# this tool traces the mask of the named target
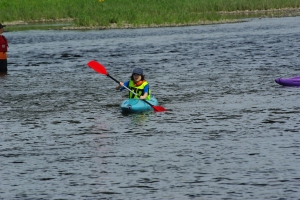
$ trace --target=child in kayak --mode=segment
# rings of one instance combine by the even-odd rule
[[[143,73],[143,69],[139,68],[135,68],[132,73],[130,80],[127,81],[123,83],[124,82],[120,82],[120,83],[116,88],[116,90],[120,90],[121,91],[125,89],[124,85],[125,86],[137,94],[139,95],[137,96],[131,92],[129,92],[129,98],[137,98],[141,99],[150,100],[150,95],[151,91],[150,91],[148,82],[145,79],[145,77]]]

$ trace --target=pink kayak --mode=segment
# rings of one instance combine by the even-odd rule
[[[284,86],[300,86],[300,76],[295,76],[297,77],[285,78],[276,78],[275,81],[277,83]]]

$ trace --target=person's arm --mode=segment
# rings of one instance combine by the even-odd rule
[[[143,95],[138,98],[140,99],[146,99],[148,97],[149,85],[147,84],[144,88],[144,94]]]
[[[126,83],[120,82],[120,83],[116,88],[116,90],[120,90],[121,91],[125,89],[123,86],[124,86],[128,87],[129,85],[129,81],[124,82]]]
[[[122,88],[124,84],[123,82],[120,82],[118,86],[117,85],[116,90],[120,90],[120,88]]]
[[[145,94],[141,96],[138,98],[142,100],[147,98],[148,94],[148,92],[144,93]]]

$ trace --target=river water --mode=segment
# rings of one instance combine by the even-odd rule
[[[274,78],[300,75],[300,17],[252,19],[243,23],[168,28],[74,31],[40,30],[8,32],[4,34],[9,41],[9,73],[0,77],[0,113],[0,199],[140,199],[290,199],[298,199],[300,195],[300,138],[299,101],[300,89],[296,87],[283,87],[274,82]],[[97,73],[86,66],[87,62],[94,59],[103,64],[111,76],[121,81],[127,80],[133,68],[142,66],[153,93],[167,112],[123,115],[118,107],[128,93],[115,91],[116,83],[102,74]]]

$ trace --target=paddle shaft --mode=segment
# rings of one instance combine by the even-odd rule
[[[123,87],[138,97],[138,94],[137,94],[133,91],[129,89],[129,88],[124,85],[123,86]],[[108,74],[107,75],[107,76],[119,84],[120,84],[120,82]],[[142,100],[152,107],[155,106],[153,105],[144,99],[142,99]]]

